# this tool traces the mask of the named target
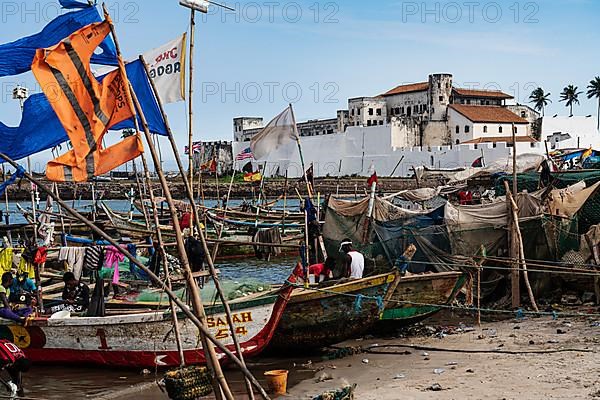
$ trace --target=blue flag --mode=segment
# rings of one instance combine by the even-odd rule
[[[78,29],[95,22],[101,22],[102,20],[96,8],[91,6],[82,9],[66,13],[57,17],[45,26],[40,32],[30,36],[24,37],[13,42],[0,45],[0,77],[20,74],[29,71],[37,49],[42,48],[47,48],[55,45]],[[100,46],[102,52],[98,54],[94,54],[91,59],[92,63],[108,65],[117,65],[116,50],[113,41],[108,36]],[[73,7],[73,1],[66,1]]]

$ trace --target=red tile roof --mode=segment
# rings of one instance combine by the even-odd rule
[[[460,144],[472,144],[491,143],[504,142],[508,143],[512,143],[512,136],[500,136],[496,137],[482,137],[463,142]],[[516,143],[523,142],[528,142],[530,143],[537,142],[535,139],[529,136],[515,136]]]
[[[514,97],[501,91],[491,90],[481,90],[471,89],[457,88],[453,88],[453,92],[458,95],[462,97],[490,98],[499,99],[510,99],[514,98]]]
[[[389,96],[398,94],[414,92],[425,91],[429,89],[429,82],[421,82],[417,83],[402,85],[398,86],[382,94],[381,96]]]
[[[480,123],[488,122],[495,123],[505,123],[526,124],[529,122],[525,119],[520,117],[505,107],[497,106],[461,105],[463,104],[451,104],[449,107],[473,122]]]

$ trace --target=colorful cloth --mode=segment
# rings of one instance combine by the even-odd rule
[[[112,282],[115,283],[119,283],[119,262],[122,262],[124,259],[124,255],[116,247],[112,246],[108,246],[105,250],[104,266],[114,270]]]
[[[85,257],[86,247],[60,247],[58,261],[66,261],[67,265],[67,270],[71,271],[75,275],[75,279],[80,279],[82,272],[83,264]]]
[[[103,147],[103,139],[109,127],[128,119],[134,115],[133,104],[129,94],[129,83],[124,73],[124,65],[119,58],[119,68],[110,73],[100,82],[93,76],[90,65],[90,59],[96,49],[110,32],[111,24],[108,18],[103,22],[91,24],[78,30],[53,47],[37,50],[32,66],[32,71],[47,97],[54,99],[50,103],[70,138],[73,149],[49,162],[46,169],[46,175],[48,180],[82,182],[105,173],[135,158],[143,152],[143,147],[139,133],[125,138],[121,141],[107,148]]]
[[[11,271],[13,264],[13,248],[4,248],[0,253],[0,268],[3,272],[7,272]]]

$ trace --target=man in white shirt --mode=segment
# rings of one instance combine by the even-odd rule
[[[360,279],[363,277],[364,265],[364,256],[359,252],[353,249],[351,240],[347,238],[341,242],[340,247],[340,251],[345,252],[345,262],[347,266],[347,271],[346,276],[352,279]]]

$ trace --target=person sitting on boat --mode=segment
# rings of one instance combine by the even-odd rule
[[[308,273],[315,276],[315,282],[318,283],[322,282],[328,279],[333,279],[333,271],[335,268],[335,259],[332,257],[327,257],[324,263],[319,263],[308,266]],[[298,278],[299,283],[302,283],[304,279],[304,273],[302,265],[299,261],[292,273]]]
[[[9,301],[10,293],[10,288],[12,285],[14,279],[11,272],[6,272],[2,274],[0,288],[0,317],[18,322],[24,323],[26,319],[33,311],[31,307],[25,307],[18,309],[13,310],[10,305]]]
[[[340,251],[346,254],[344,260],[346,264],[347,270],[346,277],[353,279],[360,279],[363,277],[364,267],[364,256],[359,252],[354,249],[352,245],[352,242],[348,237],[341,242],[340,247]]]
[[[88,286],[84,283],[76,279],[74,274],[70,271],[63,274],[63,280],[65,284],[62,295],[62,300],[67,307],[66,308],[76,312],[82,312],[87,310],[89,306],[90,296],[90,291]]]
[[[36,287],[35,283],[33,279],[29,278],[27,272],[22,272],[17,274],[10,288],[9,301],[13,303],[20,303],[30,305],[35,298],[34,295],[36,291]]]
[[[5,370],[8,374],[11,380],[5,381],[3,377],[0,380],[7,388],[11,393],[11,399],[16,396],[23,397],[24,395],[24,391],[22,385],[22,373],[23,373],[28,371],[31,363],[22,350],[11,341],[4,339],[0,339],[0,370]]]

